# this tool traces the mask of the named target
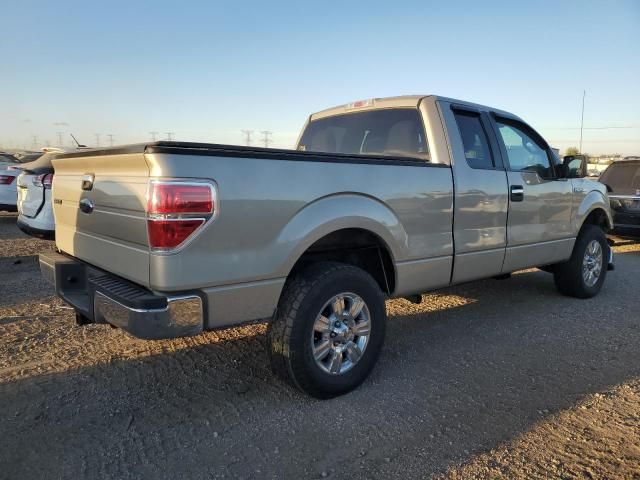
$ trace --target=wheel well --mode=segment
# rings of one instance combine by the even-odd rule
[[[321,238],[311,245],[296,262],[290,275],[314,263],[325,261],[335,261],[356,266],[368,272],[376,281],[383,292],[389,294],[395,290],[395,269],[389,250],[385,243],[376,235],[367,230],[355,229],[344,229],[335,231]]]
[[[581,228],[585,225],[594,225],[599,227],[605,232],[609,231],[608,218],[605,211],[601,208],[597,208],[591,211],[584,221]]]

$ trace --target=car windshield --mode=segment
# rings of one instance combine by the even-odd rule
[[[311,121],[306,128],[298,146],[298,150],[355,155],[378,155],[396,157],[411,157],[429,161],[429,153],[422,123],[418,110],[414,109],[382,109],[376,110],[338,115]]]

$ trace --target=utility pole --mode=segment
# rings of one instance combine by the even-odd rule
[[[151,136],[152,141],[155,142],[156,142],[158,131],[152,131],[150,132],[149,132]]]
[[[245,142],[246,146],[250,146],[251,144],[251,137],[253,133],[253,130],[241,130],[241,132],[245,137]]]
[[[114,143],[114,136],[115,135],[111,134],[106,135],[109,137],[109,143],[110,147],[113,147]]]
[[[271,142],[270,136],[272,135],[272,131],[264,130],[265,131],[261,131],[263,138],[264,147],[268,149],[269,145]]]
[[[57,132],[58,142],[58,146],[61,147],[63,146],[63,142],[62,135],[63,137],[63,132]]]
[[[582,153],[583,131],[584,113],[584,107],[586,92],[586,90],[583,90],[582,108],[581,119],[580,136],[579,151],[581,155]]]
[[[100,147],[100,139],[101,135],[100,133],[96,133],[95,135],[96,139],[96,146],[99,147]]]
[[[38,137],[35,135],[33,135],[32,138],[32,146],[33,150],[37,150],[38,146]]]
[[[174,132],[165,132],[167,136],[167,140],[169,141],[172,141],[173,140]]]

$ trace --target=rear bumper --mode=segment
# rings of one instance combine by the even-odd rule
[[[146,339],[174,338],[199,334],[203,329],[204,308],[202,298],[194,293],[173,294],[169,295],[156,294],[116,276],[90,266],[72,257],[56,253],[40,254],[40,269],[45,278],[54,285],[59,296],[93,323],[107,323],[121,328],[137,338]]]
[[[32,226],[18,218],[17,222],[17,226],[25,233],[31,236],[47,240],[55,240],[55,231],[37,228]]]

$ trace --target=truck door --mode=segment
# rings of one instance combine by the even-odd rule
[[[553,263],[565,260],[570,257],[575,239],[571,238],[572,186],[570,181],[558,178],[553,153],[542,137],[529,126],[518,120],[494,115],[492,121],[505,162],[509,187],[509,205],[507,229],[507,245],[503,269],[503,273],[511,272],[519,269]]]
[[[453,235],[455,248],[455,257],[451,283],[459,283],[501,274],[506,245],[506,232],[508,205],[508,191],[506,173],[488,115],[473,108],[442,102],[441,111],[445,120],[452,156],[452,162],[455,190]]]

